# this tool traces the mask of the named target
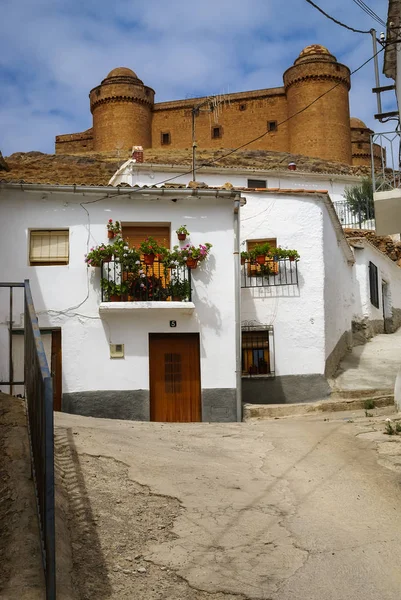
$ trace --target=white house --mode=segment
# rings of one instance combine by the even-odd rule
[[[239,302],[234,249],[238,239],[238,218],[242,200],[239,191],[211,189],[138,189],[60,185],[1,183],[0,188],[1,282],[29,280],[53,375],[56,408],[85,415],[160,421],[233,421],[240,417],[240,402],[236,360],[240,365],[239,330]],[[91,247],[107,241],[106,225],[109,219],[121,221],[123,237],[145,238],[149,235],[162,237],[169,248],[179,243],[175,230],[184,223],[190,231],[190,242],[195,245],[209,242],[212,246],[208,259],[195,269],[180,268],[167,274],[153,266],[139,265],[145,281],[167,286],[176,275],[186,280],[190,277],[189,293],[178,301],[173,301],[166,295],[152,296],[148,283],[143,296],[138,301],[110,302],[106,291],[102,296],[100,269],[88,267],[84,257]],[[14,381],[21,381],[23,309],[21,297],[14,290],[13,333]],[[8,380],[8,290],[0,290],[0,383]],[[113,277],[114,263],[106,263],[103,277]],[[23,392],[17,385],[12,392]],[[122,282],[119,274],[115,282]]]
[[[298,263],[281,262],[279,275],[265,279],[249,275],[249,265],[243,265],[241,278],[242,370],[242,398],[244,402],[260,403],[295,402],[323,398],[332,392],[328,382],[335,372],[342,357],[355,343],[363,343],[373,335],[384,331],[391,332],[400,326],[401,296],[397,293],[401,282],[401,269],[386,256],[365,240],[358,238],[349,243],[345,236],[336,205],[342,201],[345,187],[360,182],[354,175],[330,173],[312,173],[296,171],[270,171],[203,167],[197,177],[208,185],[235,187],[247,200],[241,212],[241,252],[250,249],[257,242],[269,241],[274,246],[297,250],[301,258]],[[115,185],[147,185],[171,178],[180,184],[190,182],[191,173],[181,174],[184,168],[136,163],[129,159],[109,181]],[[256,360],[261,359],[262,369],[249,362],[250,348]]]

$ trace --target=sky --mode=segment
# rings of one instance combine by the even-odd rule
[[[88,94],[114,67],[123,66],[133,69],[144,83],[155,89],[157,102],[183,98],[281,86],[283,72],[291,65],[304,47],[313,43],[322,44],[353,71],[373,54],[371,36],[347,31],[324,17],[304,0],[63,0],[2,0],[0,31],[0,148],[5,157],[14,152],[38,151],[54,153],[54,135],[82,131],[92,126]],[[350,97],[351,115],[360,118],[375,131],[390,129],[375,121],[376,99],[370,90],[375,85],[372,61],[353,77]],[[382,28],[351,0],[315,0],[321,7],[333,16],[358,29]],[[367,4],[386,22],[388,4],[383,0],[366,0]],[[394,92],[387,92],[383,110],[395,110]],[[381,85],[392,83],[381,74]]]

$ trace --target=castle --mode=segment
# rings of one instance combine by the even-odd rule
[[[210,110],[198,111],[195,117],[197,148],[210,149],[235,148],[259,136],[264,136],[247,146],[252,149],[286,152],[357,166],[371,164],[370,130],[360,119],[350,118],[349,109],[350,69],[337,60],[325,47],[316,44],[306,47],[283,76],[284,86],[274,88],[229,94],[215,123]],[[83,132],[56,136],[56,154],[77,154],[89,152],[105,152],[128,151],[135,145],[156,149],[160,148],[183,149],[192,147],[192,128],[193,108],[204,102],[206,109],[210,104],[207,98],[200,98],[154,103],[155,91],[143,83],[131,69],[120,67],[111,71],[99,85],[90,91],[90,108],[93,118],[93,127]],[[376,145],[374,151],[375,162],[380,161],[380,148]]]

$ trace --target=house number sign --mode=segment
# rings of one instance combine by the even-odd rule
[[[177,327],[177,321],[173,320],[170,320],[170,327],[174,328]]]

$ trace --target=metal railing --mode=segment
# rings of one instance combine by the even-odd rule
[[[371,167],[373,187],[374,192],[385,191],[401,187],[400,158],[400,131],[391,131],[371,134],[371,152],[372,160]],[[380,147],[380,157],[378,157],[376,151],[376,159],[379,159],[379,165],[375,164],[375,159],[374,148]]]
[[[262,264],[258,263],[257,260],[249,260],[241,261],[241,288],[247,288],[275,286],[298,285],[298,261],[287,258],[275,260],[266,258]]]
[[[373,201],[368,199],[361,204],[355,210],[346,200],[342,201],[334,201],[333,205],[343,228],[358,229],[375,230],[375,218]]]
[[[101,268],[102,277],[101,282],[102,302],[119,301],[191,301],[191,269],[184,265],[177,265],[167,266],[162,261],[155,259],[152,263],[147,265],[143,259],[134,263],[125,263],[119,260],[114,260],[102,263]]]
[[[53,398],[52,381],[41,337],[36,314],[34,308],[29,282],[25,279],[25,312],[24,325],[25,331],[24,364],[25,393],[27,406],[28,428],[30,444],[32,471],[35,487],[42,551],[42,555],[46,584],[46,600],[55,600],[55,499],[54,476],[54,436],[53,413]]]
[[[54,474],[54,445],[53,400],[52,381],[41,337],[28,279],[23,283],[0,283],[0,288],[10,288],[9,335],[10,339],[9,346],[9,376],[10,394],[14,385],[24,385],[27,411],[27,420],[30,448],[32,474],[34,483],[38,517],[42,558],[45,577],[47,600],[55,600],[56,595],[55,576],[55,497]],[[13,381],[13,351],[12,347],[13,323],[13,288],[24,288],[24,382]]]

